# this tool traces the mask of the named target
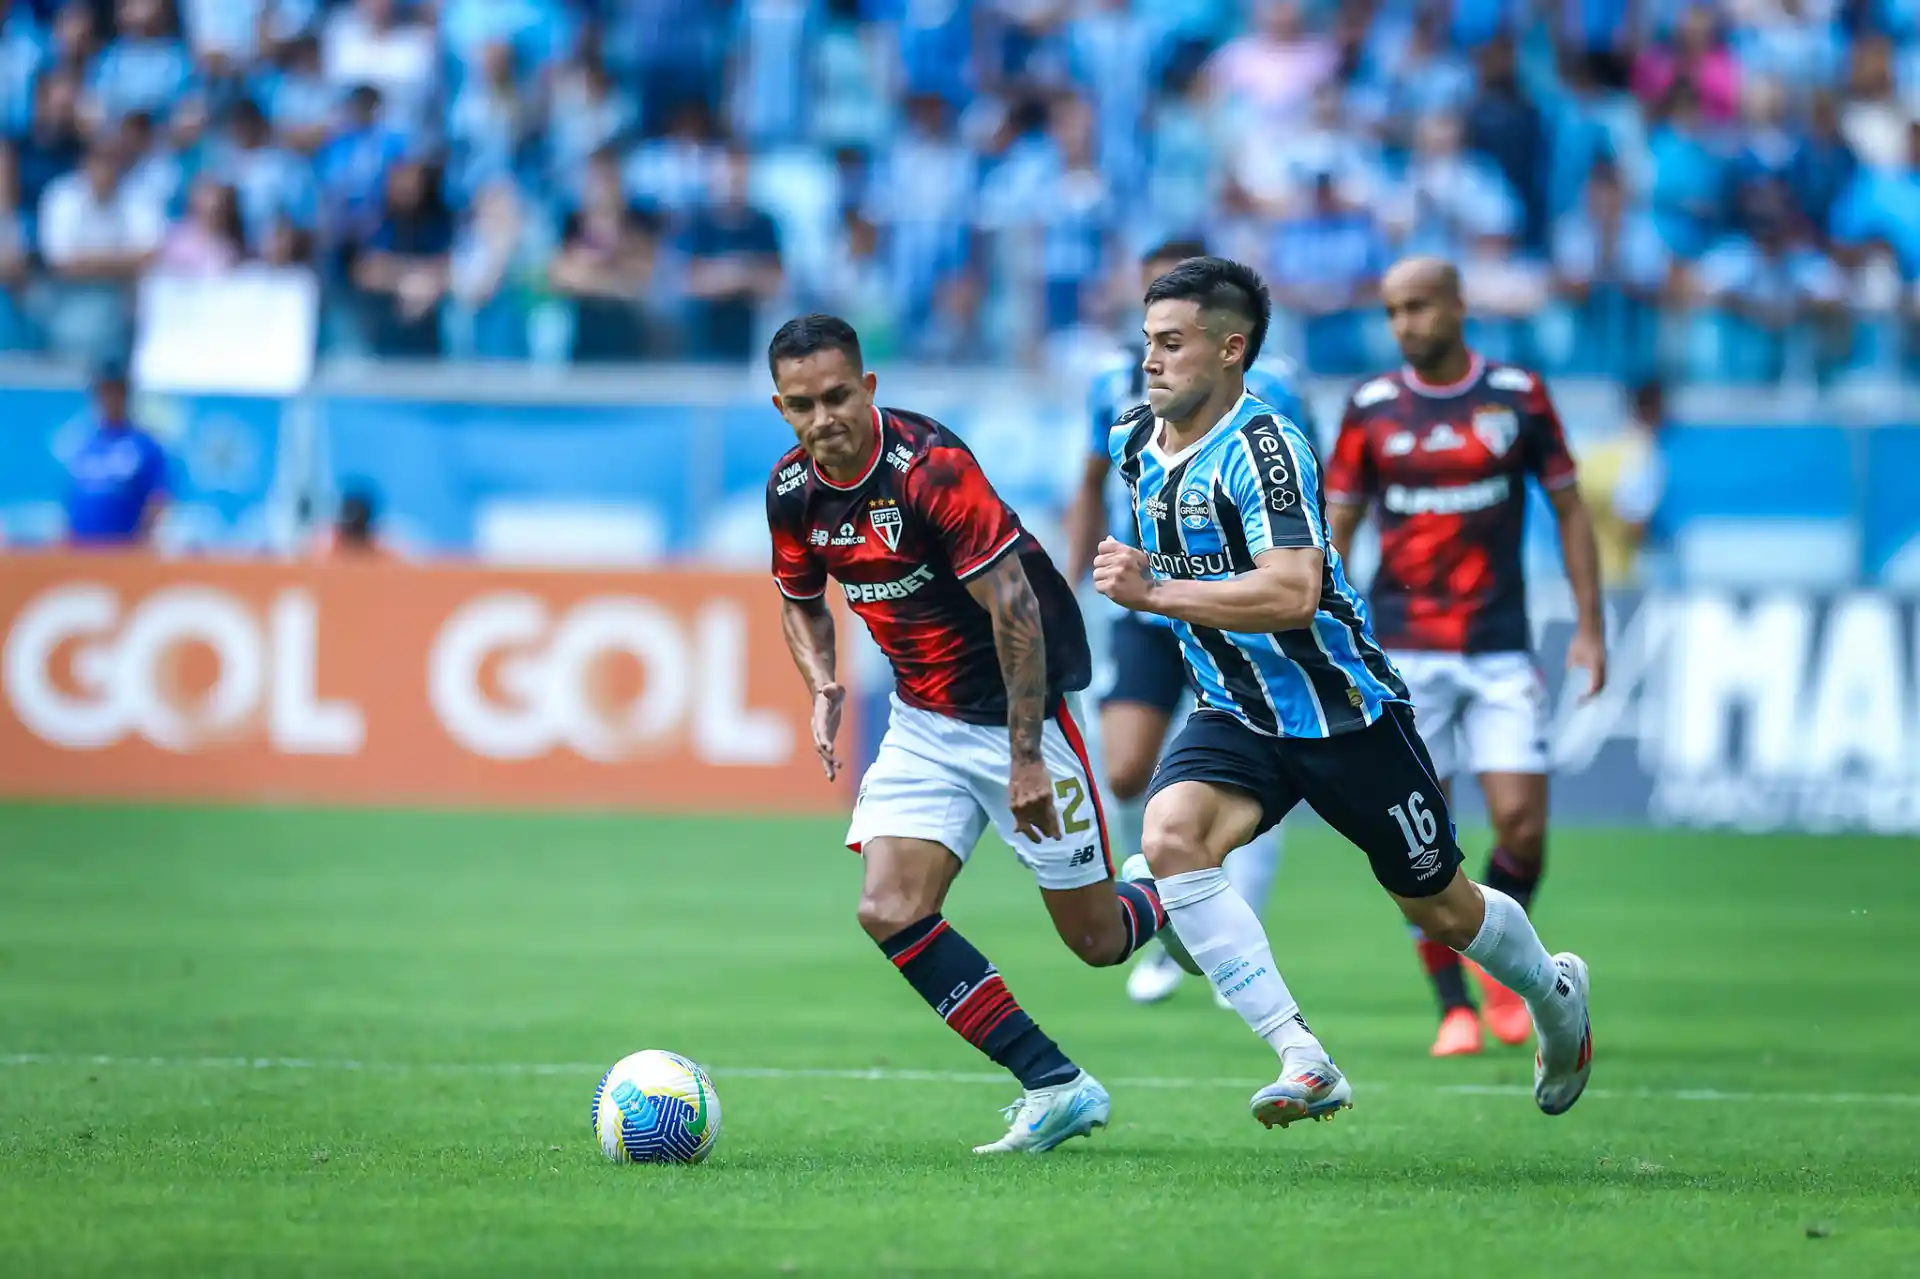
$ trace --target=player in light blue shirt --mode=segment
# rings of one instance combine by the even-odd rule
[[[1110,455],[1133,499],[1142,545],[1102,541],[1093,568],[1095,588],[1122,607],[1170,619],[1200,701],[1156,770],[1148,788],[1143,850],[1172,926],[1167,949],[1190,973],[1203,974],[1280,1058],[1279,1078],[1251,1098],[1252,1115],[1268,1127],[1328,1116],[1352,1103],[1352,1088],[1305,1022],[1281,975],[1260,919],[1221,869],[1227,854],[1282,819],[1302,799],[1367,855],[1377,880],[1423,935],[1463,953],[1527,1001],[1538,1033],[1535,1103],[1550,1116],[1569,1110],[1586,1086],[1591,1060],[1586,964],[1575,954],[1549,955],[1517,901],[1466,878],[1447,802],[1415,724],[1405,685],[1374,638],[1367,611],[1328,540],[1318,457],[1301,427],[1246,392],[1245,377],[1266,336],[1271,309],[1267,288],[1252,269],[1217,257],[1188,260],[1156,279],[1146,294],[1146,404],[1125,414],[1110,435]]]
[[[1164,747],[1172,720],[1190,692],[1178,641],[1166,619],[1145,613],[1121,612],[1110,630],[1109,663],[1113,676],[1100,695],[1100,742],[1118,846],[1137,849],[1147,783]],[[1117,419],[1146,400],[1146,382],[1140,346],[1126,350],[1094,378],[1087,401],[1091,438],[1080,489],[1069,517],[1068,579],[1077,585],[1087,571],[1100,540],[1110,535],[1132,546],[1139,543],[1134,517],[1108,456],[1108,437]],[[1235,852],[1226,863],[1235,889],[1259,912],[1264,910],[1280,859],[1280,830],[1276,827]],[[1291,362],[1280,357],[1252,369],[1245,375],[1248,392],[1304,427],[1310,423]],[[1137,1003],[1155,1003],[1174,994],[1184,973],[1160,945],[1145,946],[1128,974],[1127,992]],[[1206,256],[1206,246],[1198,241],[1172,241],[1150,251],[1142,260],[1142,290],[1182,261]]]

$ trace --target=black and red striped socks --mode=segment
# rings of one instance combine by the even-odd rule
[[[1484,885],[1495,888],[1513,898],[1526,911],[1530,913],[1533,898],[1543,873],[1543,863],[1537,861],[1530,864],[1515,857],[1503,848],[1497,846],[1491,850],[1485,872],[1481,881]]]
[[[1114,885],[1127,942],[1124,952],[1111,963],[1123,963],[1165,926],[1167,917],[1157,889],[1151,880],[1116,880]]]
[[[922,997],[956,1033],[1015,1075],[1028,1090],[1066,1083],[1080,1071],[1021,1008],[993,966],[938,913],[914,923],[879,944],[883,952]]]

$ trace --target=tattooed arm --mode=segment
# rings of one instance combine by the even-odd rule
[[[992,568],[966,583],[969,591],[992,619],[995,643],[1007,693],[1011,757],[1009,800],[1018,830],[1032,839],[1061,837],[1061,825],[1053,800],[1053,786],[1042,757],[1042,734],[1048,712],[1045,640],[1038,603],[1019,554],[1004,554]]]

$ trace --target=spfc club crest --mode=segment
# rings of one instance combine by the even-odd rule
[[[1476,408],[1473,417],[1472,428],[1475,435],[1495,457],[1503,457],[1515,443],[1518,433],[1518,417],[1512,409],[1500,406]]]
[[[870,509],[869,516],[871,526],[890,551],[897,551],[903,524],[901,512],[898,507],[892,505]]]

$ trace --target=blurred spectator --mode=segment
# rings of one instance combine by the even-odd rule
[[[9,137],[17,137],[26,131],[32,117],[35,81],[48,60],[46,34],[29,6],[11,3],[0,21],[0,129]]]
[[[1739,60],[1746,75],[1771,78],[1786,85],[1802,87],[1830,83],[1840,70],[1844,59],[1843,39],[1828,0],[1815,0],[1822,12],[1814,14],[1807,0],[1754,0],[1738,45]]]
[[[888,239],[890,262],[906,316],[930,311],[936,289],[943,277],[967,264],[980,160],[954,135],[947,103],[937,96],[917,95],[906,102],[906,127],[878,157],[868,214]]]
[[[637,108],[631,95],[614,82],[604,62],[597,54],[580,57],[557,77],[553,85],[547,119],[548,175],[557,190],[570,190],[572,182],[597,150],[624,145],[637,124]]]
[[[338,243],[349,243],[366,237],[377,224],[390,170],[407,152],[406,137],[386,124],[380,92],[365,84],[350,91],[339,127],[315,159],[325,228]]]
[[[99,367],[93,380],[95,414],[87,434],[69,458],[65,514],[69,542],[80,547],[129,546],[146,542],[167,498],[167,455],[156,440],[133,423],[130,413],[128,377],[124,364],[110,360]]]
[[[1700,299],[1719,308],[1719,314],[1707,317],[1709,339],[1718,347],[1714,363],[1725,376],[1741,381],[1778,382],[1787,369],[1791,341],[1798,327],[1808,338],[1816,372],[1824,365],[1846,298],[1846,280],[1832,260],[1796,234],[1783,188],[1764,184],[1748,188],[1741,217],[1747,232],[1726,237],[1701,259],[1695,283]]]
[[[605,149],[590,160],[580,207],[568,217],[562,232],[562,248],[551,269],[551,287],[574,301],[575,319],[572,359],[587,362],[631,360],[647,352],[652,345],[645,314],[645,301],[658,255],[659,227],[657,219],[630,204],[623,191],[617,153]]]
[[[736,361],[751,358],[758,337],[759,308],[779,291],[783,281],[778,231],[769,215],[749,204],[750,159],[744,149],[727,149],[710,202],[696,212],[686,235],[687,291],[691,304],[692,354],[699,358]]]
[[[1387,264],[1388,248],[1382,229],[1366,205],[1347,205],[1340,198],[1331,174],[1317,175],[1309,201],[1299,213],[1280,221],[1276,229],[1268,277],[1278,307],[1303,319],[1304,354],[1309,367],[1325,373],[1356,373],[1368,364],[1365,326],[1372,317],[1378,284]]]
[[[493,41],[483,47],[479,63],[453,102],[448,128],[453,160],[452,190],[461,202],[489,179],[518,173],[527,159],[541,122],[538,102],[531,93],[523,89],[517,71],[513,46],[503,41]]]
[[[731,71],[734,135],[756,147],[774,146],[794,140],[801,132],[808,103],[806,75],[807,38],[812,28],[809,0],[740,0]]]
[[[1424,7],[1417,12],[1408,35],[1397,55],[1373,74],[1373,93],[1379,99],[1370,113],[1377,119],[1390,146],[1410,145],[1414,123],[1431,115],[1457,112],[1465,107],[1474,87],[1472,70],[1449,44],[1444,10],[1439,7]]]
[[[1612,368],[1643,376],[1651,374],[1656,356],[1658,305],[1667,291],[1672,267],[1671,256],[1653,215],[1643,209],[1630,207],[1617,170],[1610,165],[1597,165],[1588,179],[1582,207],[1563,218],[1555,228],[1552,258],[1555,290],[1570,314],[1571,326],[1560,366],[1594,374]]]
[[[459,325],[464,329],[462,355],[488,359],[519,359],[528,355],[527,320],[549,245],[523,201],[519,188],[510,177],[499,176],[485,184],[474,202],[472,214],[456,237],[450,257],[449,290]]]
[[[1544,245],[1547,232],[1546,178],[1549,161],[1548,140],[1542,114],[1519,83],[1516,52],[1510,39],[1503,37],[1484,45],[1479,55],[1479,90],[1466,108],[1464,120],[1466,145],[1473,151],[1490,158],[1519,202],[1520,222],[1513,230],[1519,244],[1533,250]]]
[[[1634,388],[1624,429],[1609,435],[1596,446],[1580,450],[1580,484],[1592,510],[1604,586],[1615,587],[1637,585],[1642,579],[1639,562],[1643,551],[1655,549],[1659,543],[1658,516],[1667,485],[1667,467],[1661,440],[1667,421],[1664,388],[1657,382],[1645,382]]]
[[[1302,116],[1314,90],[1334,74],[1338,55],[1331,41],[1307,29],[1299,0],[1256,0],[1250,31],[1226,43],[1209,63],[1208,74],[1214,92],[1235,118],[1237,127],[1260,134],[1282,130]]]
[[[1898,165],[1903,157],[1905,128],[1912,115],[1896,93],[1893,42],[1885,35],[1865,34],[1855,43],[1849,75],[1849,103],[1842,115],[1842,132],[1862,164],[1878,169]]]
[[[120,156],[111,144],[101,143],[90,149],[82,168],[54,180],[43,194],[37,223],[41,250],[54,280],[45,324],[50,341],[63,352],[91,355],[128,345],[131,322],[130,286],[158,247],[166,227],[164,209],[122,186]]]
[[[125,167],[122,184],[131,197],[164,210],[173,208],[185,185],[185,166],[180,155],[157,127],[152,115],[145,111],[133,111],[120,121],[117,146]]]
[[[390,558],[391,553],[378,533],[379,503],[371,489],[356,487],[341,493],[332,525],[316,540],[315,554],[320,559],[347,561],[380,561]]]
[[[1702,119],[1721,124],[1732,123],[1738,112],[1741,88],[1740,66],[1726,42],[1719,17],[1711,7],[1698,5],[1685,9],[1670,42],[1649,45],[1642,50],[1633,71],[1633,90],[1649,108],[1668,101],[1683,87],[1689,88]]]
[[[234,188],[203,176],[192,185],[185,215],[171,226],[154,260],[154,269],[177,275],[210,275],[226,273],[236,267],[247,257],[245,233]]]
[[[274,142],[265,114],[252,100],[242,100],[230,111],[224,140],[209,145],[204,171],[235,186],[249,241],[263,242],[269,228],[283,219],[300,228],[312,228],[318,215],[318,198],[309,166],[294,152]]]
[[[428,109],[438,82],[439,54],[433,29],[418,18],[419,11],[402,9],[398,0],[344,0],[328,17],[321,36],[321,65],[326,79],[341,89],[370,84],[377,89],[394,119],[409,128],[424,128],[428,122]]]
[[[1093,104],[1102,171],[1117,185],[1129,185],[1136,181],[1145,158],[1141,126],[1146,114],[1155,66],[1154,37],[1146,13],[1128,0],[1090,0],[1068,27],[1067,38],[1074,79]]]
[[[885,30],[879,24],[862,21],[863,0],[824,0],[822,24],[809,49],[809,76],[815,92],[809,110],[813,139],[824,148],[870,148],[878,144],[891,127],[893,62]]]
[[[388,174],[380,225],[354,261],[353,280],[365,297],[372,348],[378,355],[415,358],[433,356],[440,352],[440,304],[446,293],[453,231],[450,214],[443,198],[439,171],[416,160],[396,164]]]
[[[1488,235],[1515,237],[1521,226],[1521,208],[1510,186],[1490,160],[1465,150],[1463,124],[1457,116],[1437,115],[1421,120],[1416,130],[1414,151],[1408,162],[1404,185],[1390,205],[1389,221],[1404,234],[1404,251],[1452,257],[1475,238]]]
[[[1907,126],[1905,159],[1900,165],[1860,170],[1839,199],[1833,211],[1831,227],[1836,242],[1858,262],[1873,252],[1891,256],[1900,277],[1910,285],[1920,280],[1920,119]]]
[[[102,0],[97,4],[90,0],[67,0],[58,9],[52,25],[52,61],[57,65],[77,71],[92,64],[102,45],[102,33],[99,19],[102,12],[111,10],[110,0]]]
[[[120,0],[116,7],[118,36],[108,44],[95,64],[89,91],[94,118],[112,124],[131,111],[143,111],[162,119],[186,91],[193,68],[187,49],[172,28],[167,6],[160,0]]]
[[[79,164],[85,145],[78,118],[79,85],[76,72],[65,68],[48,68],[34,85],[34,113],[32,123],[20,145],[20,177],[23,206],[37,210],[48,186],[58,177],[71,171]]]
[[[905,348],[911,358],[937,364],[980,364],[999,355],[987,337],[984,308],[985,286],[980,274],[970,269],[963,269],[945,276],[937,286],[928,323],[911,325]]]
[[[1709,132],[1693,87],[1684,81],[1672,91],[1662,117],[1652,130],[1649,141],[1653,171],[1651,202],[1663,238],[1678,256],[1695,257],[1704,252],[1724,223],[1728,192],[1730,159],[1719,136]]]
[[[1209,110],[1209,89],[1197,68],[1172,68],[1163,86],[1163,98],[1153,113],[1147,164],[1147,202],[1154,231],[1150,235],[1183,233],[1205,225],[1220,204],[1223,148],[1218,145]]]
[[[265,79],[265,110],[279,144],[308,156],[320,150],[329,136],[342,95],[322,74],[319,40],[309,34],[303,34],[284,44],[277,71]]]
[[[17,152],[12,146],[0,143],[0,350],[16,350],[31,346],[31,335],[22,304],[29,276],[31,246],[28,236],[28,216],[21,202],[20,176]]]
[[[1785,173],[1797,207],[1816,228],[1831,229],[1834,207],[1860,167],[1857,158],[1842,134],[1838,103],[1832,94],[1823,90],[1812,97],[1806,133],[1797,142]]]
[[[854,209],[843,210],[840,226],[814,286],[820,308],[847,319],[861,335],[862,348],[875,363],[894,358],[898,337],[892,284],[881,249],[878,229]]]
[[[690,100],[678,107],[665,134],[643,140],[633,153],[624,173],[627,192],[635,199],[670,216],[684,216],[706,199],[712,174],[719,165],[722,148],[715,139],[712,118],[704,104]]]

